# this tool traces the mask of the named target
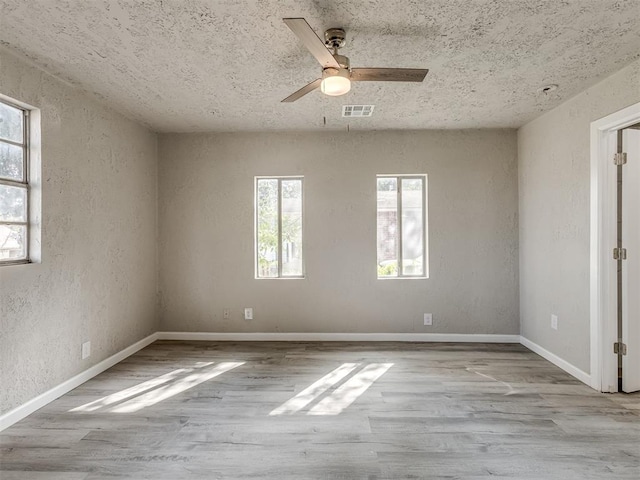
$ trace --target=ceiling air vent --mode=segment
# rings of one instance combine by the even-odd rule
[[[357,117],[369,117],[373,115],[374,105],[343,105],[342,112],[342,117],[348,117],[352,118]]]

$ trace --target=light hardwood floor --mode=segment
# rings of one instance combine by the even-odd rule
[[[158,341],[1,433],[1,480],[229,479],[240,478],[279,479],[549,479],[640,479],[640,395],[599,394],[520,345],[372,343],[302,343],[176,342]]]

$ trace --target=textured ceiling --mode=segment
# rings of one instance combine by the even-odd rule
[[[97,96],[126,115],[158,131],[308,130],[326,128],[399,129],[510,127],[519,126],[640,57],[640,0],[371,0],[365,1],[267,0],[0,0],[0,45],[32,61],[53,74]],[[331,98],[316,91],[289,105],[279,101],[321,74],[320,66],[282,21],[282,17],[304,17],[320,36],[328,27],[343,27],[347,32],[347,45],[340,52],[350,57],[353,67],[385,67],[430,68],[423,84],[357,82],[347,96]],[[342,104],[375,104],[375,113],[370,119],[341,119]],[[557,83],[560,88],[546,95],[538,91],[544,84]]]

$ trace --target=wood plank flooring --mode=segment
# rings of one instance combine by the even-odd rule
[[[488,479],[640,479],[640,395],[599,394],[520,345],[375,343],[181,342],[158,341],[37,412],[0,434],[0,480],[237,479]]]

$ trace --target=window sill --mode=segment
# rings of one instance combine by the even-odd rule
[[[304,280],[307,278],[305,277],[254,277],[255,280],[300,280]]]
[[[402,276],[400,277],[377,277],[377,280],[425,280],[430,278],[427,276]]]
[[[34,263],[28,260],[18,260],[16,261],[4,261],[0,262],[0,267],[9,266],[24,265],[28,265]]]

